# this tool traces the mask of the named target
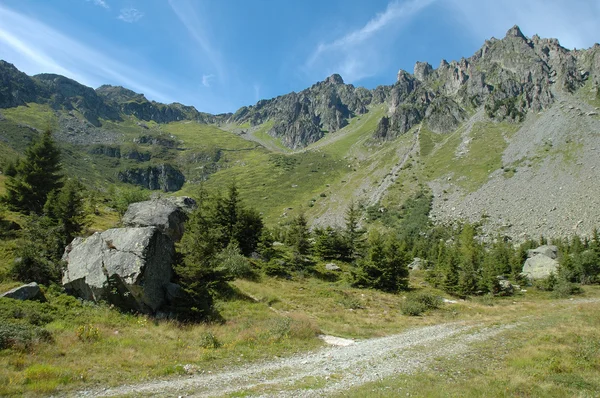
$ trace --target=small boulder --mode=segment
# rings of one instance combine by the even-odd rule
[[[124,227],[147,227],[152,226],[156,227],[163,233],[167,235],[175,242],[181,240],[184,232],[184,225],[188,218],[188,215],[196,208],[196,202],[192,198],[186,197],[171,197],[167,198],[156,198],[148,201],[133,203],[129,206],[122,219]]]
[[[65,288],[70,292],[84,299],[94,301],[105,300],[122,309],[144,313],[153,313],[166,302],[166,287],[170,282],[172,274],[172,265],[175,253],[173,241],[154,227],[126,228],[110,229],[101,233],[98,232],[87,238],[77,238],[66,248],[63,259],[67,264],[62,281]]]
[[[559,263],[554,259],[542,254],[537,254],[532,257],[528,258],[525,262],[522,270],[522,274],[532,280],[543,279],[548,277],[552,274],[556,274],[558,270]]]
[[[504,296],[509,296],[514,294],[514,287],[510,281],[505,278],[499,275],[498,279],[499,295]]]
[[[329,263],[325,265],[326,270],[331,271],[338,271],[342,269],[334,263]]]
[[[0,298],[10,298],[23,301],[28,300],[35,300],[45,302],[46,300],[45,296],[36,282],[31,282],[33,283],[26,284],[13,289],[0,295]]]
[[[529,258],[533,257],[537,255],[543,255],[552,259],[556,259],[558,254],[558,250],[557,246],[551,245],[542,245],[535,249],[528,250],[528,256]]]
[[[408,268],[411,270],[419,270],[423,269],[425,265],[425,261],[420,258],[416,257],[415,257],[412,262],[408,265]]]

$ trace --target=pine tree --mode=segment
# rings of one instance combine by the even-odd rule
[[[310,241],[309,243],[310,232],[308,228],[308,224],[303,212],[301,213],[293,220],[288,236],[288,240],[289,244],[293,247],[295,254],[301,255],[305,255],[309,253],[310,249]]]
[[[44,214],[60,227],[62,233],[64,246],[70,243],[84,228],[86,215],[84,209],[83,197],[82,193],[84,188],[77,180],[69,179],[60,191],[52,191],[48,196],[47,202],[44,207]]]
[[[356,258],[358,254],[361,250],[361,239],[363,232],[359,227],[360,212],[354,201],[351,202],[346,211],[345,222],[345,235],[349,252],[350,258]]]
[[[2,198],[12,210],[28,213],[32,212],[36,214],[41,214],[49,194],[53,191],[60,189],[62,185],[62,180],[60,158],[60,152],[52,138],[50,130],[46,130],[38,140],[33,142],[27,149],[25,153],[25,158],[18,161],[11,176],[6,180],[6,195]]]

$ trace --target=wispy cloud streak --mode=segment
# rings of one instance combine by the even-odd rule
[[[341,73],[347,81],[352,82],[375,74],[379,68],[378,61],[385,50],[385,45],[390,41],[381,39],[389,30],[401,28],[422,10],[436,0],[410,0],[405,2],[397,1],[390,2],[385,11],[376,15],[359,29],[350,32],[328,43],[320,43],[312,53],[305,63],[303,68],[308,72],[316,70],[320,72],[325,69],[327,74],[335,72]]]
[[[108,9],[110,8],[108,4],[103,0],[85,0],[88,2],[92,2],[94,5],[102,7],[106,9]]]
[[[0,5],[0,53],[4,59],[14,63],[22,70],[28,73],[36,73],[45,72],[61,74],[93,87],[110,82],[123,85],[159,101],[171,101],[168,97],[154,88],[158,79],[141,74],[139,70],[125,65],[91,47],[84,44],[36,20],[20,14]]]
[[[134,23],[141,19],[144,15],[144,13],[135,8],[131,7],[127,8],[125,8],[120,10],[120,15],[119,13],[118,19],[128,23]]]
[[[193,3],[187,0],[169,0],[169,4],[175,14],[179,20],[184,26],[193,40],[197,43],[204,54],[215,71],[217,78],[221,81],[226,80],[226,70],[220,54],[213,46],[203,28],[204,24],[202,19],[197,13]]]

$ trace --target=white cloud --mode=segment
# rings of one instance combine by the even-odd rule
[[[106,9],[108,9],[110,8],[108,4],[103,0],[85,0],[88,2],[92,2],[94,5],[102,7]]]
[[[21,70],[29,74],[33,74],[45,72],[64,75],[88,86],[96,87],[103,83],[118,84],[142,93],[155,100],[169,103],[171,99],[156,89],[162,80],[153,76],[145,75],[140,68],[130,67],[108,56],[94,48],[76,40],[36,20],[20,14],[0,5],[0,53],[5,60],[13,63]]]
[[[261,99],[260,96],[261,91],[260,90],[261,88],[259,84],[255,83],[253,86],[254,92],[254,98],[257,102]]]
[[[135,8],[131,7],[127,8],[125,8],[120,10],[120,14],[117,18],[123,21],[128,23],[132,23],[136,22],[141,19],[144,15],[143,12],[140,11]]]
[[[202,77],[202,82],[203,86],[208,87],[212,86],[211,85],[211,81],[215,78],[215,75],[213,74],[204,74]]]
[[[381,67],[382,59],[389,41],[389,31],[393,29],[400,29],[422,10],[436,0],[411,0],[402,2],[396,1],[389,3],[385,11],[378,14],[367,22],[364,26],[330,42],[319,44],[305,63],[303,68],[306,73],[319,73],[321,79],[325,74],[340,73],[346,81],[351,82],[376,74]]]
[[[196,11],[195,5],[198,4],[185,0],[169,0],[169,4],[177,17],[187,30],[190,36],[198,45],[210,63],[212,67],[216,70],[217,78],[222,81],[226,79],[226,70],[220,54],[212,45],[206,33],[202,28],[206,25]]]
[[[507,30],[515,24],[519,25],[525,35],[530,36],[536,34],[546,38],[558,38],[562,45],[568,48],[586,48],[592,46],[600,36],[600,6],[597,1],[581,0],[504,0],[492,1],[470,0],[448,0],[446,4],[457,18],[460,25],[464,26],[480,39],[494,36],[498,38],[503,37]]]

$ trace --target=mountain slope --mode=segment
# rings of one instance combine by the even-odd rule
[[[600,45],[584,50],[566,50],[555,39],[527,38],[514,26],[502,40],[489,39],[472,57],[450,62],[442,61],[437,69],[417,61],[413,74],[400,70],[396,84],[369,90],[344,83],[337,74],[298,93],[292,93],[244,107],[233,114],[209,115],[180,104],[161,105],[122,87],[103,86],[95,90],[58,75],[27,76],[6,62],[0,62],[0,154],[6,159],[16,157],[40,130],[51,124],[66,156],[67,171],[99,187],[126,181],[137,184],[139,179],[121,178],[173,166],[187,181],[180,193],[193,193],[201,180],[209,187],[219,188],[235,180],[251,205],[262,211],[268,223],[286,223],[298,212],[304,211],[314,225],[342,225],[346,208],[353,200],[372,215],[400,214],[404,200],[421,191],[433,192],[433,218],[441,223],[462,219],[485,222],[487,234],[502,233],[516,238],[565,235],[575,232],[587,234],[600,223],[594,172],[597,168],[600,128],[597,109],[600,105]]]

